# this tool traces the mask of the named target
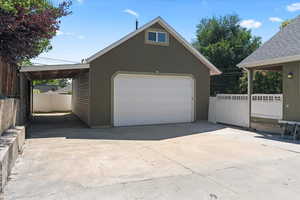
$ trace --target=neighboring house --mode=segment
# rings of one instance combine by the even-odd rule
[[[64,78],[69,77],[73,78],[73,108],[73,112],[91,127],[114,126],[191,122],[198,120],[207,120],[210,89],[210,76],[222,73],[195,49],[161,18],[159,17],[150,22],[111,45],[85,60],[85,63],[77,65],[68,65],[48,67],[33,67],[22,70],[27,76],[33,78],[38,77],[49,76],[57,78],[60,73]]]
[[[238,65],[240,68],[244,68],[248,70],[249,90],[249,96],[252,92],[252,86],[253,72],[256,70],[271,70],[282,71],[283,81],[283,119],[293,121],[300,121],[300,16],[295,19],[272,38],[263,45],[252,54],[244,60]]]
[[[40,85],[36,85],[32,88],[35,90],[39,91],[39,93],[45,93],[51,91],[55,91],[60,87],[57,85],[51,85],[44,84]]]

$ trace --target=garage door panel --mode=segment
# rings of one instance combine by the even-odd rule
[[[128,75],[122,74],[115,77],[114,82],[114,125],[117,126],[140,125],[149,124],[174,123],[187,122],[192,122],[194,114],[194,104],[193,100],[194,94],[194,82],[191,77],[175,76],[157,76],[135,75]]]

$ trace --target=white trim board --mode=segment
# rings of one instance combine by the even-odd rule
[[[62,65],[43,65],[29,66],[25,66],[21,67],[20,72],[27,72],[44,71],[50,71],[63,70],[80,69],[88,69],[90,68],[89,64],[66,64]]]
[[[210,69],[210,74],[213,75],[218,75],[222,73],[220,70],[209,61],[197,50],[188,42],[178,33],[168,24],[160,17],[158,17],[141,27],[135,31],[122,38],[114,43],[95,54],[85,60],[88,62],[88,63],[103,55],[131,38],[140,33],[146,29],[152,26],[153,24],[158,23],[164,28],[174,37],[188,50],[195,56],[199,59],[201,63],[202,63]]]
[[[237,66],[241,68],[262,67],[260,66],[272,65],[285,63],[292,62],[300,61],[300,55],[297,55],[293,56],[289,56],[277,58],[270,59],[253,62],[251,62],[243,64],[238,64]]]

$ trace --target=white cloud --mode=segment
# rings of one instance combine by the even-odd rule
[[[70,36],[76,36],[76,34],[72,32],[65,32],[67,33],[63,33],[63,35]]]
[[[272,22],[283,22],[284,20],[278,17],[271,17],[268,19]]]
[[[287,10],[290,12],[294,12],[300,10],[300,2],[296,3],[294,3],[287,6]]]
[[[61,31],[57,30],[56,33],[57,36],[65,34]]]
[[[250,29],[253,28],[253,29],[260,28],[262,25],[262,23],[258,21],[251,19],[247,20],[243,20],[240,24],[242,27]]]
[[[81,35],[80,34],[77,38],[81,40],[85,39],[85,36]]]
[[[130,9],[125,9],[123,12],[127,13],[136,17],[137,19],[139,16],[140,15],[136,12]]]
[[[76,38],[81,40],[85,39],[85,36],[83,35],[79,35],[75,33],[71,32],[64,32],[57,30],[56,33],[57,36],[66,36]]]

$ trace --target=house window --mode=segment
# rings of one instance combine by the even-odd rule
[[[157,38],[156,32],[148,32],[148,40],[154,42],[156,42]]]
[[[157,41],[160,42],[166,42],[166,33],[163,33],[157,32]]]
[[[168,44],[168,36],[166,32],[158,31],[148,31],[146,37],[146,42],[151,44],[166,45]]]

